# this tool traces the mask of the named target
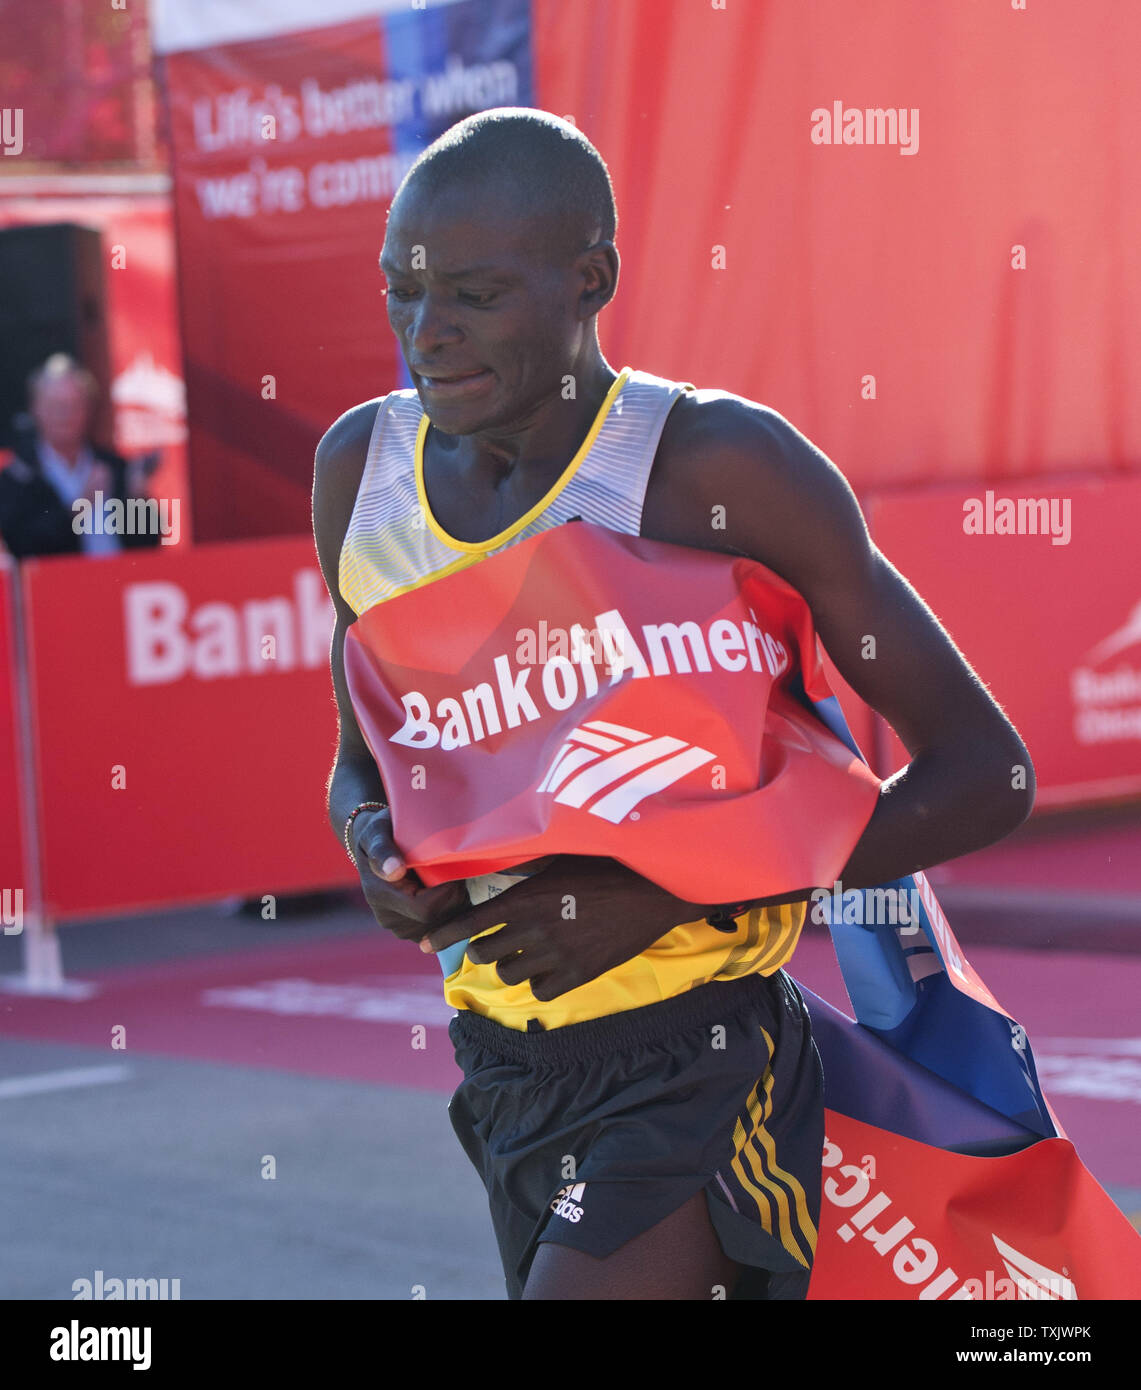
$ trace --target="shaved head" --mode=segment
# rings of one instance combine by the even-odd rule
[[[617,219],[613,190],[607,166],[595,147],[572,123],[546,112],[524,107],[503,107],[481,112],[460,121],[425,149],[408,171],[393,200],[394,207],[407,187],[415,186],[418,191],[440,191],[466,185],[500,186],[514,203],[508,210],[532,223],[537,248],[556,261],[568,260],[599,241],[614,241]]]
[[[613,239],[616,221],[609,175],[595,148],[570,122],[531,108],[495,108],[460,121],[423,152],[401,183],[390,207],[380,261],[389,321],[422,404],[438,432],[458,436],[518,426],[546,404],[566,401],[567,383],[606,375],[597,339],[597,315],[616,292],[620,261]]]

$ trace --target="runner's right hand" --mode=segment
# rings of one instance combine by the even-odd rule
[[[471,907],[465,881],[461,879],[430,888],[424,886],[414,871],[408,870],[392,838],[391,814],[388,810],[361,812],[352,825],[353,846],[365,898],[378,924],[402,940],[419,940],[429,931],[444,924],[459,912]]]

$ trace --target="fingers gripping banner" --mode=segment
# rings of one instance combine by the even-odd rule
[[[827,1129],[821,1221],[810,1298],[1121,1298],[1141,1296],[1141,1242],[1063,1136],[1040,1088],[1029,1040],[969,965],[923,873],[872,888],[842,891],[837,880],[874,809],[880,783],[865,764],[824,679],[810,613],[795,589],[754,561],[646,541],[577,522],[560,526],[362,614],[346,636],[345,667],[353,706],[392,805],[394,835],[409,864],[430,886],[561,852],[612,856],[687,901],[706,903],[789,894],[813,887],[810,920],[828,924],[856,1020],[804,991],[825,1072]]]

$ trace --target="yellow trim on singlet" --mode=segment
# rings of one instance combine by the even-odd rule
[[[479,555],[462,557],[450,564],[403,586],[396,588],[385,597],[385,601],[413,591],[451,574],[475,564],[484,557]]]
[[[482,542],[464,542],[450,535],[439,523],[433,514],[427,496],[424,475],[424,449],[430,418],[425,412],[418,427],[414,453],[414,473],[417,492],[422,511],[430,529],[440,541],[449,547],[469,553],[483,553],[504,544],[523,529],[550,505],[571,480],[591,449],[615,399],[625,384],[630,370],[624,367],[612,384],[586,436],[575,455],[546,494],[518,519],[498,534]],[[441,576],[438,571],[433,578]]]

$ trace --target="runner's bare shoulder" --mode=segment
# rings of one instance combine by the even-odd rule
[[[821,468],[840,474],[786,418],[772,407],[718,388],[702,388],[679,397],[667,415],[644,500],[641,535],[645,538],[736,554],[748,553],[772,565],[767,554],[748,549],[738,525],[746,515],[751,523],[747,544],[761,543],[765,551],[767,503],[775,490],[793,495],[802,514],[795,530],[802,531],[805,518],[811,518]],[[711,526],[710,518],[719,515],[721,520]]]
[[[378,397],[355,406],[340,416],[326,431],[317,445],[314,462],[313,505],[313,521],[315,538],[323,569],[330,565],[334,572],[360,485],[376,415],[385,398]]]

